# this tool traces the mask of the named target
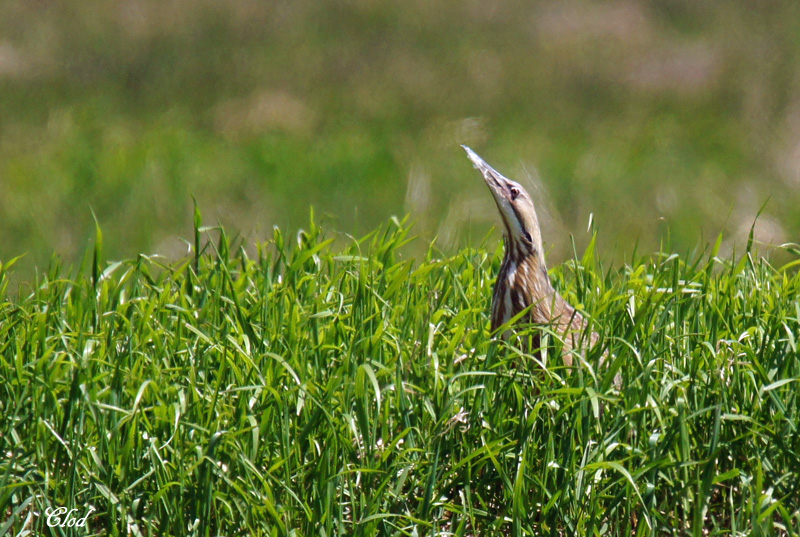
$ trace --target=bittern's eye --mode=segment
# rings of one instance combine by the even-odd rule
[[[516,200],[520,193],[519,189],[515,187],[512,187],[510,190],[511,197],[512,201],[515,200]]]

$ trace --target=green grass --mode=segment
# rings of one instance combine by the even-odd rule
[[[569,376],[555,357],[545,373],[532,356],[489,338],[487,309],[501,250],[467,249],[444,259],[434,250],[417,260],[403,257],[410,230],[398,221],[340,248],[313,223],[295,239],[278,232],[254,254],[219,229],[201,230],[197,213],[194,257],[169,265],[145,256],[112,264],[104,259],[100,229],[91,261],[74,275],[55,267],[18,292],[9,288],[9,261],[0,270],[0,535],[84,535],[88,532],[49,529],[41,513],[48,507],[96,508],[87,523],[91,535],[295,535],[797,535],[800,524],[800,426],[798,338],[800,331],[800,279],[795,266],[776,268],[749,251],[740,257],[720,260],[716,246],[698,257],[655,254],[607,271],[596,262],[592,243],[583,255],[551,271],[556,284],[571,302],[582,305],[614,359],[609,370],[596,370],[596,353]],[[622,375],[623,389],[612,388],[615,373]]]

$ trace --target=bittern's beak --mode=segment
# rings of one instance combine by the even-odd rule
[[[468,156],[473,163],[475,168],[479,170],[490,189],[501,212],[506,212],[506,207],[510,204],[509,187],[512,182],[501,174],[495,170],[478,155],[466,145],[460,146],[465,150]]]
[[[464,149],[476,168],[480,171],[493,196],[505,226],[509,238],[515,242],[522,242],[537,252],[541,253],[541,236],[535,209],[531,198],[520,184],[505,177],[490,166],[486,162],[467,146],[461,145]]]

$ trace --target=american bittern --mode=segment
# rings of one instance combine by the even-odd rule
[[[568,367],[572,366],[572,349],[590,348],[598,341],[598,334],[587,329],[587,322],[552,286],[545,263],[540,227],[533,201],[525,189],[518,183],[510,180],[496,171],[468,147],[462,145],[475,166],[482,174],[493,196],[505,226],[505,253],[494,289],[491,314],[491,327],[493,332],[524,310],[531,308],[520,320],[534,325],[547,326],[555,332],[563,342],[562,350],[564,363]],[[537,335],[534,343],[539,343],[541,338]]]

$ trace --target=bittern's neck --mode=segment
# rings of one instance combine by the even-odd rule
[[[504,234],[505,250],[501,273],[511,275],[517,286],[526,287],[531,296],[549,294],[553,289],[548,275],[543,253],[541,249],[541,243],[535,245],[525,240],[516,239],[510,234]]]
[[[545,262],[542,250],[542,242],[538,233],[524,237],[518,237],[511,233],[507,228],[503,236],[504,240],[505,250],[504,260],[510,260],[519,265],[523,263],[534,264],[538,266],[545,267]]]

